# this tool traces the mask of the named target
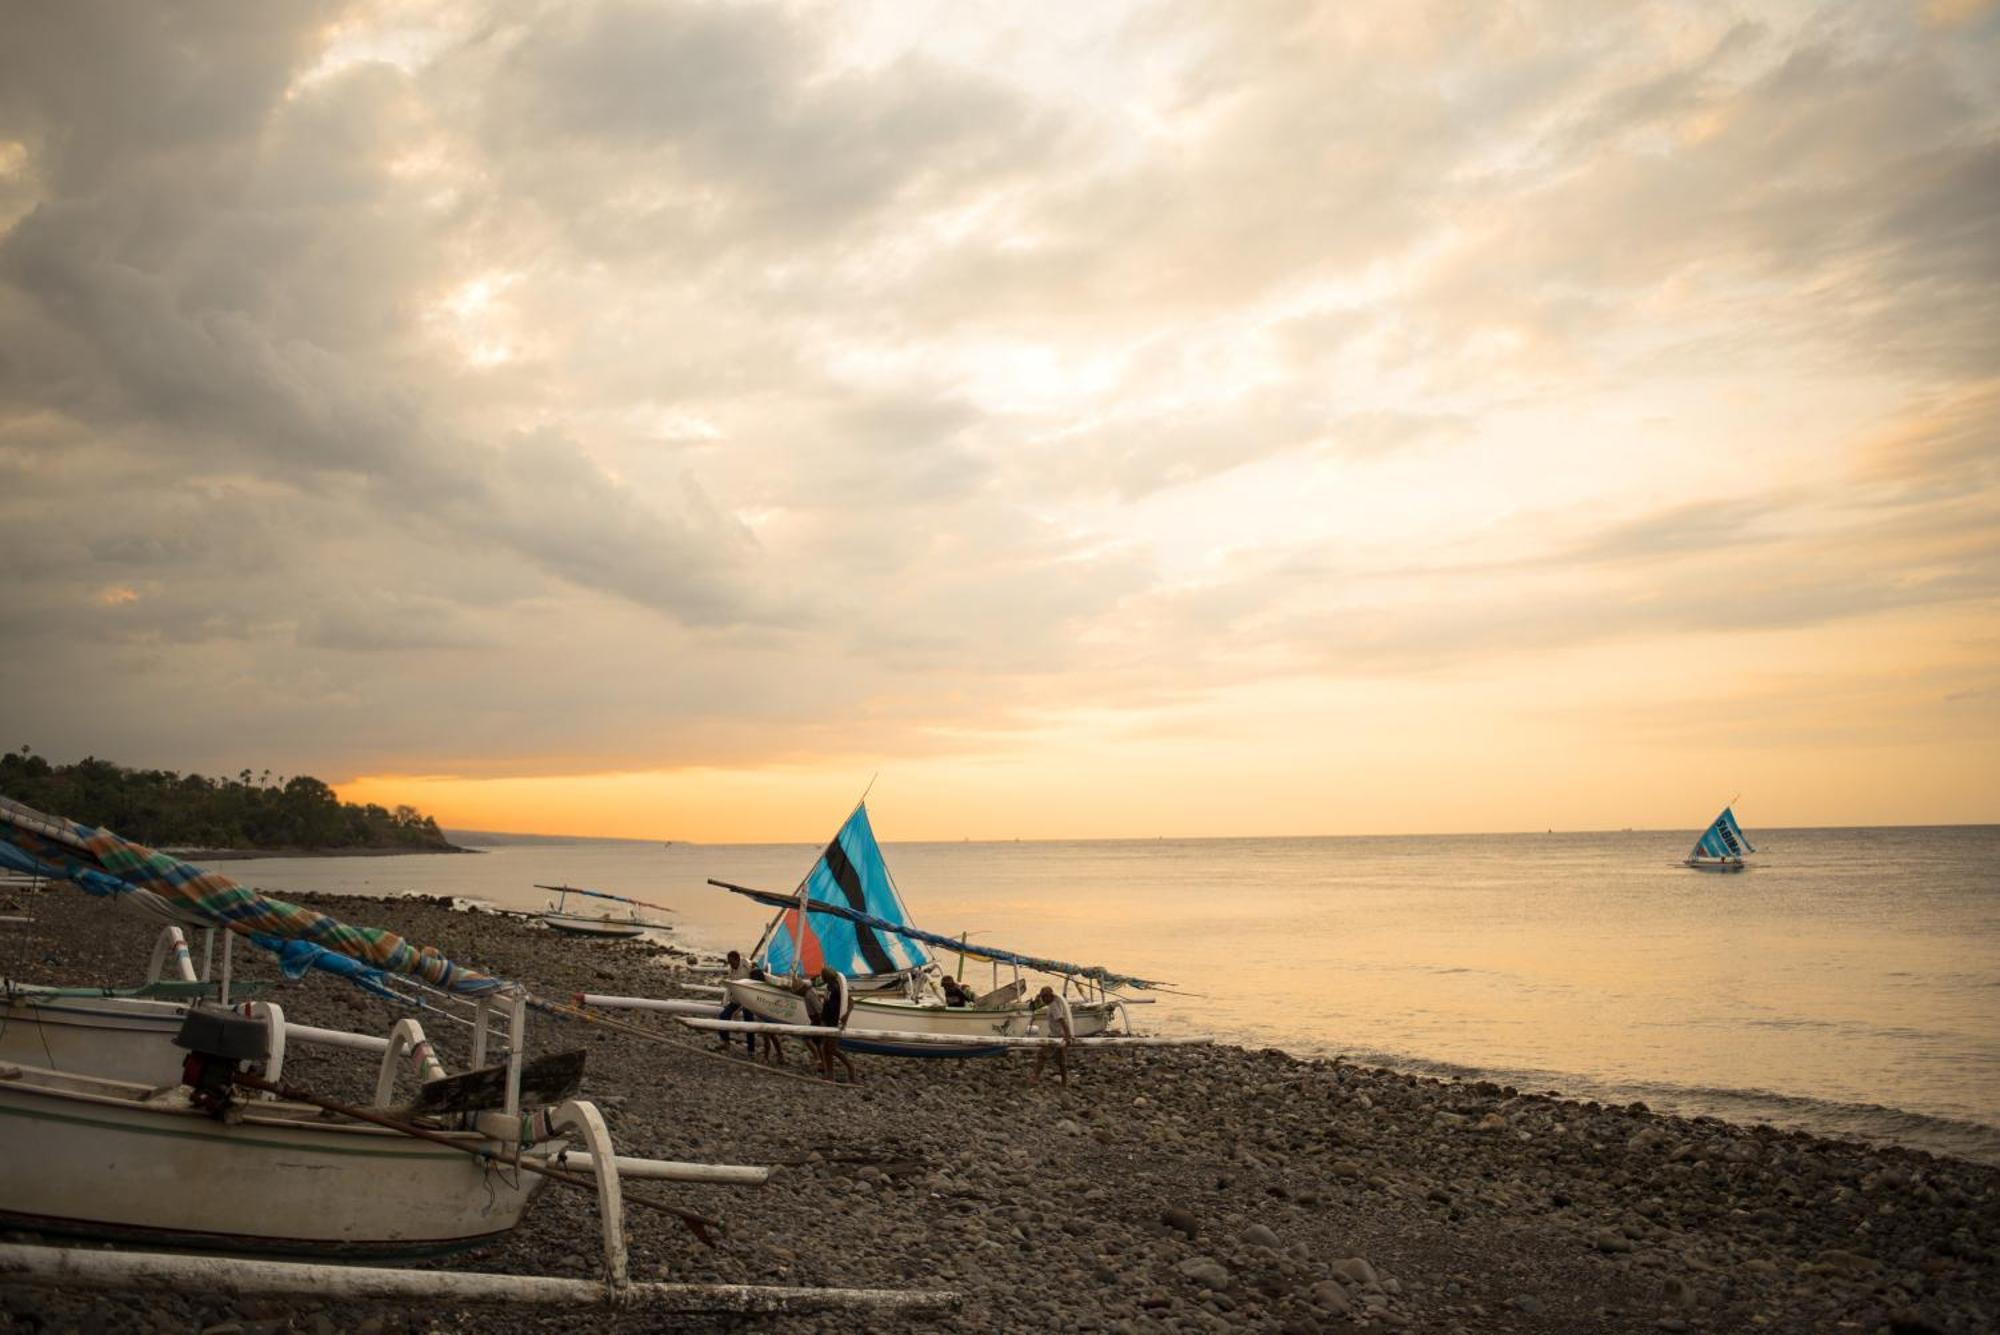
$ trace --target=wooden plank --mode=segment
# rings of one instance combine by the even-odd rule
[[[422,1086],[409,1112],[421,1115],[478,1111],[506,1106],[508,1068],[504,1064],[428,1082]],[[524,1106],[556,1105],[575,1094],[581,1085],[587,1054],[584,1049],[532,1058],[521,1066],[521,1101]]]

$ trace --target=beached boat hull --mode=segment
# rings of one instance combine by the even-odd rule
[[[901,1046],[888,1039],[842,1039],[844,1049],[888,1055],[928,1057],[993,1055],[1006,1051],[1004,1046],[980,1042],[995,1037],[1023,1037],[1035,1032],[1035,1014],[1029,1007],[982,1008],[938,1006],[897,998],[858,996],[854,1001],[849,1023],[852,1027],[877,1032],[897,1032],[964,1039],[964,1045],[913,1044]],[[757,1018],[780,1024],[804,1025],[811,1022],[804,996],[761,980],[738,979],[726,983],[730,999]],[[1108,1030],[1116,1008],[1110,1004],[1072,1001],[1072,1020],[1079,1038]]]
[[[9,1167],[0,1177],[0,1217],[13,1227],[211,1250],[391,1257],[434,1254],[482,1244],[514,1228],[543,1179],[487,1167],[467,1154],[371,1126],[328,1121],[312,1106],[280,1102],[245,1102],[240,1120],[223,1123],[187,1105],[184,1090],[153,1099],[141,1084],[65,1074],[23,1064],[0,1069],[0,1125],[6,1128]],[[499,1142],[465,1131],[451,1138],[500,1152]]]
[[[1745,870],[1745,863],[1740,860],[1718,860],[1689,858],[1683,861],[1683,865],[1698,871],[1714,873],[1739,873]]]
[[[640,936],[647,929],[645,924],[604,918],[552,913],[543,913],[540,919],[552,929],[576,936],[611,939],[628,939]]]

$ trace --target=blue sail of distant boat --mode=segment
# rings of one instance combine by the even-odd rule
[[[825,965],[853,978],[896,974],[926,966],[932,957],[921,942],[859,922],[821,912],[807,911],[804,933],[798,932],[797,907],[786,909],[768,930],[757,960],[769,975],[815,974]],[[799,889],[806,901],[843,905],[893,926],[907,926],[909,917],[891,878],[863,804],[858,806],[816,861]]]
[[[1742,831],[1729,807],[1725,807],[1698,840],[1691,854],[1691,858],[1735,859],[1740,860],[1744,854],[1756,851]]]

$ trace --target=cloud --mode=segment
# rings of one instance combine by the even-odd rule
[[[1761,498],[1689,502],[1602,529],[1585,542],[1547,559],[1559,564],[1647,561],[1662,557],[1696,553],[1706,554],[1746,544],[1771,541],[1771,535],[1757,533],[1758,522],[1769,518],[1780,508]]]
[[[290,767],[510,771],[936,751],[1081,711],[1168,711],[1265,681],[1349,684],[1634,643],[1849,625],[1910,610],[1973,618],[1991,605],[2000,122],[1992,25],[1968,14],[1640,4],[1610,16],[1420,4],[1377,15],[1334,4],[960,11],[934,25],[897,6],[820,11],[781,5],[453,4],[227,10],[71,5],[22,16],[0,57],[0,619],[13,645],[0,684],[47,724],[37,746],[206,765],[239,734]]]

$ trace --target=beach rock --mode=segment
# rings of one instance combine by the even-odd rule
[[[1198,1256],[1182,1262],[1176,1268],[1184,1278],[1213,1290],[1221,1290],[1227,1288],[1231,1280],[1230,1272],[1212,1257]]]
[[[1316,1306],[1336,1315],[1346,1315],[1351,1311],[1352,1303],[1345,1289],[1334,1280],[1321,1280],[1313,1285],[1310,1291],[1310,1301]]]
[[[1243,1233],[1242,1240],[1247,1245],[1265,1247],[1275,1250],[1280,1248],[1281,1244],[1277,1234],[1266,1225],[1260,1223],[1249,1226]]]
[[[1365,1288],[1379,1287],[1380,1279],[1373,1266],[1366,1259],[1357,1256],[1344,1259],[1335,1263],[1331,1269],[1335,1277],[1351,1285]]]
[[[1818,1258],[1821,1265],[1834,1272],[1851,1275],[1873,1274],[1880,1269],[1880,1263],[1874,1259],[1841,1249],[1829,1249],[1822,1252]]]
[[[1200,1231],[1200,1222],[1191,1211],[1181,1207],[1172,1207],[1163,1212],[1161,1219],[1165,1225],[1181,1233],[1191,1240],[1197,1237]]]

